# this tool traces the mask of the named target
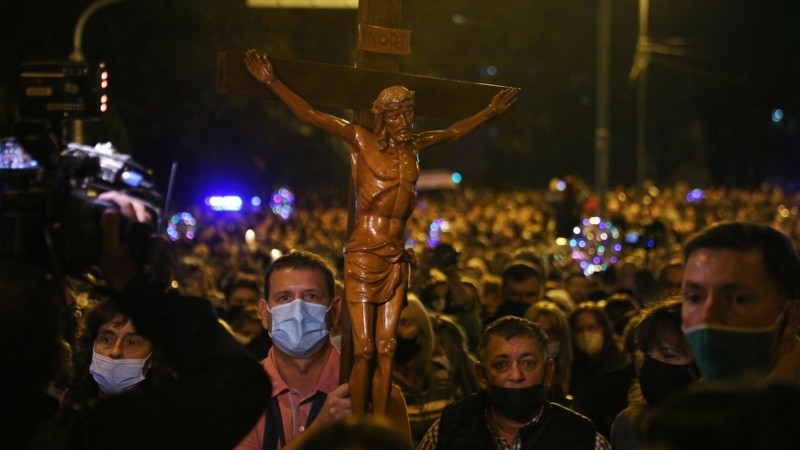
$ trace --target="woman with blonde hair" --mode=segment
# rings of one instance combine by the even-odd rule
[[[548,337],[548,345],[549,355],[555,362],[555,367],[552,384],[549,391],[549,400],[569,407],[570,400],[569,393],[570,380],[573,358],[571,334],[566,314],[554,303],[546,299],[532,304],[525,313],[524,318],[539,324]]]
[[[415,295],[409,293],[407,305],[402,309],[398,328],[397,341],[392,372],[392,382],[399,387],[406,401],[409,421],[413,440],[415,445],[421,440],[427,430],[439,417],[445,406],[454,400],[454,390],[447,370],[434,362],[435,337],[430,318],[423,305]]]

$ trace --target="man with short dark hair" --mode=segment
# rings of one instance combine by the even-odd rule
[[[258,303],[261,297],[261,288],[258,281],[252,274],[239,274],[225,286],[225,309],[220,312],[221,319],[228,325],[234,336],[258,362],[264,359],[272,345],[272,341],[267,331],[263,329],[258,311]]]
[[[262,364],[272,384],[269,403],[262,418],[237,447],[243,449],[278,449],[286,447],[293,439],[310,427],[350,415],[351,403],[347,384],[339,385],[340,352],[331,344],[329,333],[333,323],[338,321],[342,301],[335,293],[334,274],[329,264],[311,252],[293,251],[275,260],[267,269],[264,285],[266,298],[259,300],[259,311],[263,327],[269,331],[273,344]]]
[[[235,318],[237,314],[249,306],[256,306],[261,296],[261,289],[256,279],[252,276],[240,274],[232,279],[225,287],[224,291],[225,297],[224,305],[225,311],[220,315],[229,323]]]
[[[521,259],[517,259],[509,262],[505,267],[501,275],[502,281],[501,288],[503,299],[495,314],[495,319],[508,315],[522,317],[530,305],[543,298],[545,282],[542,272],[531,262]]]
[[[682,322],[687,339],[704,380],[729,380],[753,374],[762,376],[769,372],[769,378],[800,385],[800,344],[797,337],[797,310],[800,305],[800,259],[788,237],[768,225],[743,222],[724,222],[710,226],[693,237],[684,246],[685,264],[682,291]]]
[[[447,406],[438,421],[433,424],[419,445],[417,450],[452,449],[466,450],[555,448],[562,449],[610,449],[608,442],[597,432],[593,423],[587,418],[565,407],[548,401],[546,393],[551,384],[555,362],[548,355],[547,336],[538,325],[526,319],[508,315],[487,326],[482,335],[479,362],[474,366],[482,388],[479,392]]]

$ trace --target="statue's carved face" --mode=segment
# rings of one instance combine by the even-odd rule
[[[385,121],[387,133],[390,140],[399,143],[405,143],[411,139],[413,128],[413,123],[415,116],[413,106],[403,106],[399,108],[385,112]]]

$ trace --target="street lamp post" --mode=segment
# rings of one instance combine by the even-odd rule
[[[597,88],[595,142],[595,188],[598,198],[598,207],[597,216],[603,217],[605,210],[605,195],[608,183],[608,170],[610,133],[608,124],[609,108],[609,78],[610,56],[611,6],[611,0],[599,0],[598,10],[597,51],[597,69],[596,78]]]
[[[82,36],[85,25],[90,17],[98,10],[108,5],[122,1],[123,0],[96,0],[85,9],[79,18],[76,24],[73,36],[73,50],[69,57],[71,61],[80,62],[86,61],[81,48],[82,44]]]
[[[70,61],[77,62],[85,62],[85,56],[82,51],[82,36],[85,25],[90,17],[98,10],[109,5],[123,0],[96,0],[85,9],[79,18],[76,24],[73,36],[73,50],[69,56]],[[84,140],[83,135],[83,120],[78,118],[73,120],[72,141],[82,144]]]
[[[640,184],[644,181],[647,175],[647,167],[648,163],[647,158],[646,132],[647,122],[647,71],[650,56],[649,51],[648,23],[649,5],[649,0],[639,0],[639,34],[636,48],[635,69],[637,84],[637,180]]]

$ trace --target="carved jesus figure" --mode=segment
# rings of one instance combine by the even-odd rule
[[[376,120],[372,130],[317,110],[278,79],[267,56],[250,49],[245,55],[245,63],[249,72],[282,100],[300,120],[340,137],[347,142],[350,151],[351,171],[357,201],[353,229],[344,246],[344,274],[345,294],[352,324],[354,363],[349,382],[353,414],[365,413],[370,399],[374,415],[385,415],[390,394],[392,365],[400,311],[405,302],[411,266],[415,259],[412,251],[404,249],[404,228],[415,206],[415,192],[418,175],[418,152],[439,143],[459,139],[486,121],[505,112],[518,99],[519,89],[508,88],[495,95],[483,110],[442,130],[413,134],[414,110],[414,93],[402,86],[388,87],[380,93],[371,108]],[[377,354],[375,372],[370,375],[370,361]]]

